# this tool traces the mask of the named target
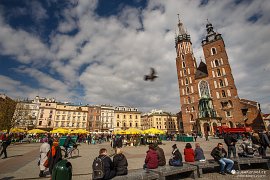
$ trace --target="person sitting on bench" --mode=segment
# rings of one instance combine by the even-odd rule
[[[183,166],[182,160],[182,156],[175,143],[172,147],[173,149],[172,153],[172,157],[169,161],[169,165],[172,166]]]
[[[232,169],[234,165],[234,161],[231,160],[226,158],[227,157],[227,153],[225,149],[224,150],[223,145],[222,143],[218,143],[217,147],[216,147],[212,150],[211,155],[216,161],[220,163],[220,174],[225,175],[226,175],[227,172],[229,174],[233,174],[235,173],[234,169],[232,172]],[[225,165],[226,167],[226,172],[225,174]]]

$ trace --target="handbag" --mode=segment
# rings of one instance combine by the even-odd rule
[[[47,168],[49,167],[49,164],[48,159],[44,162],[43,166]]]

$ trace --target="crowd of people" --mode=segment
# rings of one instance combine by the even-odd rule
[[[146,145],[147,144],[143,136],[130,136],[130,137],[119,135],[101,135],[96,136],[90,135],[86,136],[84,135],[77,135],[77,142],[73,141],[70,135],[68,135],[63,145],[67,153],[67,148],[79,142],[83,142],[92,144],[93,139],[100,143],[107,141],[111,141],[111,146],[115,149],[115,153],[112,158],[107,154],[107,150],[103,148],[99,150],[99,156],[94,160],[92,168],[93,168],[93,179],[110,179],[115,176],[124,175],[128,173],[128,160],[122,152],[123,142],[127,139],[131,140],[135,139],[141,143]],[[227,146],[227,152],[224,148],[222,143],[218,143],[211,152],[211,156],[220,164],[220,174],[233,174],[234,172],[233,168],[234,162],[231,158],[242,157],[252,157],[256,154],[264,158],[266,157],[266,150],[270,145],[269,137],[266,131],[258,133],[254,132],[251,134],[242,134],[242,140],[237,150],[236,145],[238,138],[234,134],[228,133],[224,135],[224,142]],[[46,134],[41,141],[39,162],[38,163],[40,170],[39,176],[44,178],[47,174],[51,175],[56,163],[63,159],[60,146],[59,145],[59,136],[51,136],[50,134]],[[145,158],[143,167],[147,172],[151,169],[157,168],[160,166],[165,166],[167,163],[164,151],[157,142],[155,143],[149,143],[148,150]],[[203,149],[199,143],[195,142],[195,148],[192,147],[191,143],[186,143],[184,150],[183,148],[184,161],[186,162],[205,161],[205,157]],[[183,164],[182,154],[175,143],[172,147],[171,157],[168,161],[169,166],[182,166]],[[3,158],[7,158],[7,147],[10,145],[12,136],[7,133],[0,135],[1,145],[1,151],[0,156],[4,155]]]

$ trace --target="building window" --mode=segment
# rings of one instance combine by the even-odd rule
[[[119,114],[117,114],[117,118],[119,118]]]
[[[135,119],[137,119],[138,118],[136,114]]]
[[[132,127],[132,123],[130,123],[130,127]]]
[[[199,87],[200,97],[204,97],[209,98],[210,97],[210,93],[208,83],[207,81],[200,81],[198,85]]]
[[[132,115],[130,115],[130,119],[132,119]]]
[[[181,56],[182,60],[185,60],[185,56],[182,54]]]
[[[226,97],[226,94],[224,90],[222,90],[222,97]]]
[[[117,122],[117,127],[119,127],[119,122]]]
[[[188,83],[188,78],[185,79],[185,84],[188,85],[189,81]]]
[[[39,121],[39,125],[42,125],[42,121]]]
[[[189,96],[188,98],[188,102],[190,105],[191,101],[191,98]]]
[[[214,48],[211,48],[211,51],[212,55],[218,54],[217,53],[216,48],[212,47]]]
[[[183,71],[185,76],[187,75],[186,69],[183,70],[185,71]]]
[[[225,111],[226,115],[226,117],[231,117],[231,112],[229,111]]]
[[[123,118],[124,118],[125,120],[126,116],[125,114]]]
[[[224,87],[223,79],[222,81],[220,78],[219,83],[220,87]]]
[[[215,65],[216,67],[220,65],[218,60],[213,61],[215,62]]]
[[[189,87],[186,87],[186,91],[188,95],[190,92],[190,91]]]
[[[185,68],[186,67],[185,62],[182,62],[182,67]]]
[[[60,118],[59,114],[56,118],[56,120],[59,120]]]
[[[51,126],[51,121],[49,121],[48,124],[48,126]]]
[[[217,69],[217,75],[218,77],[221,76],[221,72],[220,69]]]

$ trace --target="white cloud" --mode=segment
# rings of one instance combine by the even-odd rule
[[[25,73],[38,80],[41,86],[46,90],[54,90],[56,98],[61,100],[74,97],[76,92],[75,87],[82,84],[85,96],[79,98],[88,103],[96,104],[109,103],[117,105],[131,105],[145,111],[155,108],[160,108],[173,112],[179,111],[180,106],[175,61],[174,33],[177,22],[177,14],[179,13],[182,21],[190,34],[196,58],[203,57],[201,42],[206,33],[205,26],[207,18],[213,24],[215,29],[223,36],[235,81],[238,89],[239,96],[245,98],[261,102],[264,112],[270,112],[268,100],[270,82],[269,78],[270,64],[268,59],[270,43],[269,28],[269,16],[270,4],[265,0],[252,1],[233,6],[233,0],[227,1],[210,1],[207,5],[199,6],[199,1],[156,0],[158,1],[149,1],[147,8],[141,10],[129,7],[124,8],[118,15],[105,18],[97,16],[94,11],[97,6],[97,1],[78,1],[61,12],[64,19],[59,25],[56,32],[51,35],[51,46],[42,43],[39,38],[23,31],[13,29],[0,20],[0,44],[3,49],[2,54],[15,56],[17,60],[24,63],[37,62],[43,62],[43,58],[48,60],[48,70],[61,76],[62,81],[39,70],[29,69],[22,69],[20,73]],[[147,82],[143,81],[144,74],[149,73],[150,66],[156,68],[159,78],[153,82]],[[261,13],[262,17],[256,23],[248,22],[247,19],[257,13]],[[68,33],[75,30],[79,31],[74,35],[68,35]],[[54,92],[43,92],[51,96]],[[82,65],[84,68],[81,73]]]

